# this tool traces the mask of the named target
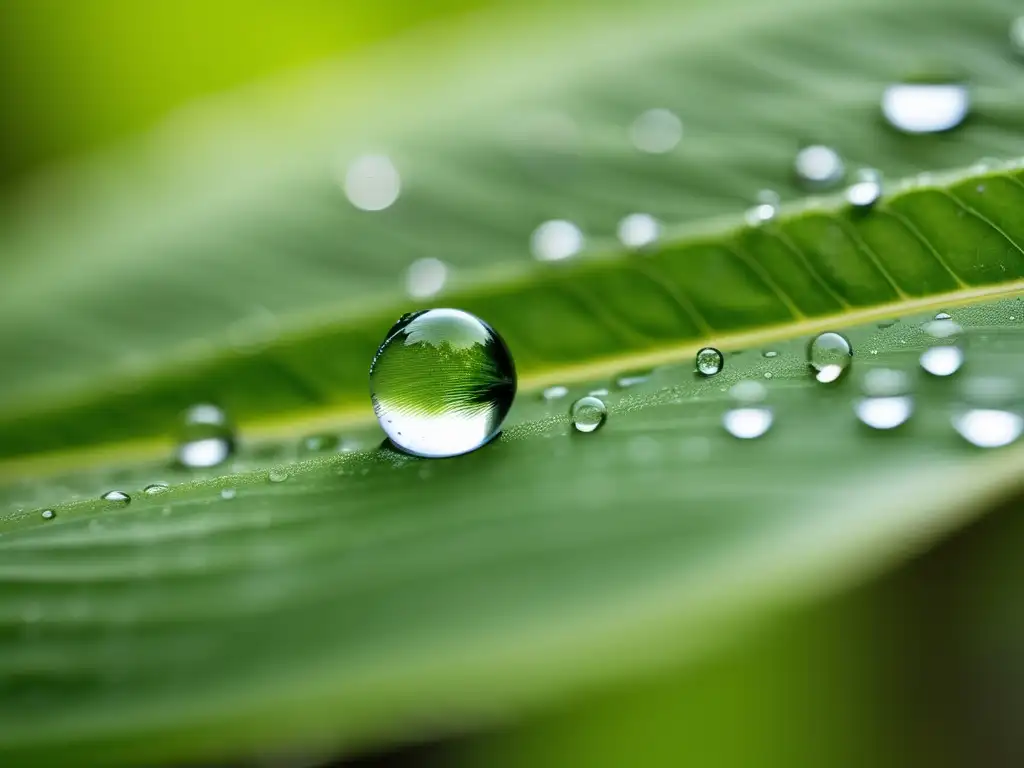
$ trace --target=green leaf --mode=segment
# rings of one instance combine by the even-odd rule
[[[956,437],[948,420],[959,396],[955,381],[917,381],[915,418],[897,434],[873,435],[853,418],[856,376],[824,388],[807,376],[801,335],[850,324],[859,371],[881,364],[914,371],[925,311],[1020,293],[1024,279],[1023,176],[1017,165],[945,173],[892,186],[875,210],[854,216],[840,199],[804,199],[791,178],[792,157],[802,141],[829,142],[852,164],[875,164],[891,177],[965,167],[982,155],[1024,155],[1021,66],[1004,47],[1011,2],[877,2],[789,0],[781,5],[729,2],[657,3],[480,19],[450,33],[422,36],[291,85],[230,100],[185,130],[180,123],[63,180],[49,200],[13,214],[0,242],[11,266],[0,289],[0,352],[12,374],[0,380],[0,451],[7,511],[0,522],[0,753],[14,765],[109,765],[227,757],[294,745],[341,749],[479,722],[689,657],[777,606],[828,594],[919,548],[1020,487],[1020,447],[984,456]],[[421,462],[380,447],[366,397],[366,367],[386,328],[414,302],[399,295],[401,269],[428,255],[452,265],[452,286],[435,301],[479,313],[508,340],[525,385],[503,437],[479,452],[450,461]],[[877,117],[880,90],[939,55],[970,72],[975,104],[967,124],[948,136],[901,137]],[[182,407],[210,398],[229,407],[249,444],[228,476],[190,476],[166,466],[164,441]],[[1016,298],[955,311],[972,336],[966,375],[989,372],[1024,379],[1024,308]],[[395,206],[377,214],[353,210],[337,187],[338,166],[366,151],[388,151],[404,178]],[[571,434],[563,400],[548,404],[529,391],[545,383],[572,384],[574,397],[620,373],[659,365],[645,382],[611,392],[609,424],[590,436]],[[730,383],[769,375],[777,423],[763,439],[738,442],[719,426]],[[562,266],[534,264],[526,246],[534,226],[553,217],[578,221],[591,238],[591,252]],[[649,106],[669,106],[685,121],[684,141],[669,155],[643,156],[628,144],[629,123]],[[656,253],[625,253],[610,240],[615,221],[638,209],[670,224]],[[365,450],[292,462],[305,429],[343,426]],[[777,224],[747,228],[741,210],[767,185],[792,202]],[[729,352],[724,373],[707,380],[693,376],[690,354],[708,340]],[[126,509],[90,499],[116,486],[136,496]],[[339,104],[339,84],[359,75],[364,92]],[[155,497],[137,490],[159,479],[175,485]],[[883,329],[870,323],[891,315],[906,319]]]

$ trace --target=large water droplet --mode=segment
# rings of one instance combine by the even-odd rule
[[[489,325],[473,315],[457,309],[433,309],[404,316],[390,330],[373,359],[370,370],[371,397],[378,420],[392,442],[406,452],[423,457],[448,457],[475,450],[497,435],[510,408],[516,392],[516,376],[512,358],[503,340]]]
[[[949,376],[960,370],[965,358],[962,343],[963,329],[946,313],[939,313],[935,319],[925,324],[922,328],[930,338],[931,346],[922,353],[919,359],[921,367],[931,375],[939,377]]]
[[[748,209],[745,215],[746,222],[751,226],[759,226],[773,220],[777,217],[781,201],[779,195],[772,190],[760,190],[756,196],[755,201],[755,205]]]
[[[619,240],[626,246],[632,248],[641,248],[653,244],[660,235],[661,226],[657,219],[647,213],[634,213],[623,218],[619,223],[617,231]]]
[[[634,146],[641,151],[654,154],[659,154],[671,151],[679,142],[682,136],[683,128],[681,120],[670,110],[662,108],[654,108],[644,112],[635,119],[630,128],[630,139]]]
[[[859,420],[870,428],[878,430],[891,430],[901,425],[909,419],[913,411],[913,399],[910,395],[910,377],[902,371],[882,368],[870,369],[865,375],[862,384],[863,397],[854,402],[855,412]]]
[[[166,492],[169,488],[168,483],[158,482],[146,486],[143,490],[143,493],[147,495],[157,495]]]
[[[882,193],[882,184],[881,175],[876,169],[859,169],[856,173],[854,182],[846,189],[846,198],[848,203],[855,208],[864,209],[872,207],[880,198]]]
[[[118,490],[112,490],[105,493],[101,496],[101,500],[120,506],[126,505],[130,503],[130,497],[128,494]]]
[[[838,152],[830,147],[822,145],[810,145],[803,148],[797,153],[794,164],[794,169],[798,180],[806,189],[819,190],[831,188],[840,182],[845,175],[845,166]]]
[[[358,157],[350,164],[346,172],[344,182],[345,193],[352,205],[364,211],[381,211],[391,206],[397,199],[400,193],[401,185],[400,175],[389,157],[385,155],[375,154],[369,154]]]
[[[967,380],[962,387],[962,402],[955,411],[951,420],[954,429],[966,440],[977,447],[986,448],[996,448],[1008,445],[1019,439],[1024,429],[1024,422],[1020,389],[1012,379],[997,377],[976,377]]]
[[[448,270],[444,262],[435,258],[423,258],[417,260],[410,265],[406,274],[406,291],[411,298],[420,299],[433,297],[443,289],[447,278]]]
[[[833,332],[824,332],[815,337],[808,346],[808,362],[814,372],[815,378],[822,383],[829,383],[837,381],[849,369],[852,359],[853,351],[849,341],[843,335]]]
[[[967,116],[970,105],[970,96],[967,86],[961,83],[948,82],[944,83],[902,83],[890,85],[883,93],[881,105],[884,117],[895,128],[908,134],[926,134],[950,130],[961,124]]]
[[[531,236],[530,244],[531,250],[535,258],[542,261],[559,261],[575,256],[584,246],[584,236],[579,227],[570,221],[562,220],[551,220],[543,223],[536,228]]]
[[[224,411],[215,405],[205,403],[192,406],[184,413],[176,454],[176,463],[188,468],[208,468],[223,464],[234,452],[235,444],[234,431]]]
[[[597,397],[589,395],[579,399],[572,404],[570,411],[570,419],[576,431],[583,433],[590,433],[595,431],[603,425],[607,418],[607,407],[603,401]]]
[[[695,360],[696,369],[702,376],[711,376],[720,372],[724,366],[724,359],[722,353],[717,349],[713,347],[706,347],[701,349],[696,353]]]

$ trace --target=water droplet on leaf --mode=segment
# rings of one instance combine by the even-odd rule
[[[781,202],[778,194],[772,190],[762,190],[757,194],[755,205],[748,209],[745,215],[745,219],[748,225],[756,227],[773,220],[777,217]]]
[[[720,372],[724,366],[724,359],[722,354],[718,349],[711,347],[705,347],[697,352],[695,358],[695,363],[697,371],[704,376],[711,376]]]
[[[435,258],[423,258],[415,261],[408,268],[406,275],[406,291],[410,298],[421,299],[433,297],[443,289],[447,278],[448,270],[444,262]]]
[[[660,237],[661,224],[652,216],[644,213],[634,213],[623,218],[619,223],[617,231],[619,240],[626,246],[632,248],[640,248],[651,245]]]
[[[825,332],[815,337],[808,346],[807,358],[817,380],[822,383],[831,383],[837,381],[850,367],[852,361],[853,351],[849,341],[843,335],[833,332]]]
[[[46,509],[41,512],[41,517],[45,520],[53,520],[56,516],[54,510],[50,509]]]
[[[358,157],[350,164],[345,174],[344,187],[346,195],[353,206],[365,211],[380,211],[388,208],[396,201],[400,193],[401,185],[400,175],[389,157],[385,155],[375,154],[369,154]]]
[[[960,370],[965,358],[962,342],[963,329],[945,313],[940,313],[943,317],[937,315],[935,319],[925,324],[922,328],[930,338],[931,346],[922,353],[919,359],[922,369],[934,376],[941,377],[949,376]]]
[[[881,106],[884,118],[896,129],[908,134],[927,134],[950,130],[960,125],[967,116],[970,105],[970,94],[965,84],[952,82],[936,83],[901,83],[888,86],[883,93]]]
[[[732,386],[729,390],[728,395],[733,404],[723,415],[723,426],[729,434],[741,439],[753,439],[764,435],[773,424],[773,411],[763,404],[767,396],[767,388],[756,380],[744,380]]]
[[[590,433],[595,431],[603,425],[607,418],[607,408],[604,402],[597,397],[589,395],[575,401],[572,405],[570,411],[570,418],[576,431],[583,433]]]
[[[855,208],[862,209],[870,208],[881,198],[882,190],[881,174],[877,170],[871,169],[859,169],[856,174],[854,182],[847,188],[845,197],[848,203]]]
[[[910,378],[903,371],[881,368],[873,368],[866,373],[862,382],[863,397],[855,401],[854,409],[858,419],[868,427],[878,430],[888,430],[896,428],[906,422],[912,414],[914,404],[910,392]]]
[[[206,403],[192,406],[184,413],[176,453],[176,460],[179,465],[189,468],[208,468],[222,464],[234,453],[235,445],[234,431],[224,411],[215,405]]]
[[[996,377],[976,377],[967,380],[962,387],[962,399],[951,419],[954,428],[966,441],[980,448],[996,448],[1008,445],[1019,439],[1024,429],[1021,395],[1018,385],[1012,379]]]
[[[339,435],[328,433],[320,433],[305,436],[300,442],[299,451],[302,454],[314,454],[339,451],[341,441]]]
[[[794,167],[798,181],[807,189],[818,190],[831,188],[840,182],[845,174],[845,166],[838,152],[830,147],[822,145],[810,145],[801,149],[796,156]]]
[[[270,483],[281,483],[289,479],[290,474],[288,469],[284,467],[277,467],[269,470],[267,476]]]
[[[404,316],[388,333],[373,359],[370,370],[371,397],[377,418],[393,444],[406,452],[423,457],[445,457],[458,455],[478,448],[496,436],[510,408],[516,392],[516,374],[511,356],[503,340],[489,325],[473,315],[457,309],[433,309]]]
[[[105,493],[101,496],[101,500],[120,506],[126,505],[130,503],[130,496],[122,491],[116,490],[112,490]]]
[[[220,491],[220,497],[225,500],[230,500],[235,498],[237,494],[236,490],[233,488],[225,488]]]
[[[630,128],[630,139],[634,146],[639,150],[647,153],[660,154],[671,151],[679,142],[682,136],[683,126],[679,117],[669,110],[662,108],[654,108],[644,112],[635,119]]]
[[[541,261],[558,261],[570,258],[582,250],[584,243],[584,236],[579,227],[570,221],[562,220],[551,220],[543,223],[536,228],[531,236],[530,244],[531,250],[535,258]]]
[[[568,388],[562,385],[554,385],[543,390],[540,397],[545,401],[549,402],[563,398],[568,394]]]
[[[143,490],[144,494],[149,495],[157,495],[166,492],[169,487],[167,483],[158,482],[146,486]]]

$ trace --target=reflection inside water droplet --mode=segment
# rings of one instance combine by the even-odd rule
[[[345,174],[344,187],[346,195],[353,206],[365,211],[380,211],[388,208],[396,201],[400,193],[401,185],[400,175],[389,157],[381,154],[368,154],[356,158],[349,166]]]
[[[644,213],[634,213],[623,218],[619,223],[617,233],[619,240],[626,246],[632,248],[641,248],[653,244],[658,238],[660,234],[660,223],[651,215]]]
[[[570,411],[570,419],[576,431],[583,433],[591,433],[597,430],[605,423],[607,416],[607,408],[604,402],[596,396],[589,395],[579,399],[572,404]]]
[[[893,127],[905,133],[918,134],[936,133],[953,129],[963,122],[969,112],[970,100],[968,88],[963,83],[901,83],[888,86],[883,93],[881,106],[884,117]]]
[[[822,145],[810,145],[801,149],[797,154],[794,165],[797,178],[806,189],[827,189],[839,183],[845,175],[845,166],[839,154],[833,148]]]
[[[584,242],[583,232],[574,223],[564,220],[550,220],[539,225],[531,235],[530,247],[535,258],[542,261],[560,261],[574,256],[583,248]]]
[[[697,372],[704,376],[711,376],[720,372],[724,366],[724,359],[722,354],[718,349],[711,347],[704,347],[696,353],[695,362]]]
[[[682,136],[683,128],[681,120],[670,110],[662,108],[654,108],[644,112],[635,119],[630,128],[630,138],[633,145],[639,150],[647,153],[658,154],[669,152],[678,144]]]

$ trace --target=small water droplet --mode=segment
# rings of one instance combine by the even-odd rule
[[[815,377],[820,383],[831,383],[839,380],[850,367],[852,361],[853,351],[849,341],[843,335],[833,332],[824,332],[815,337],[808,346],[807,357],[809,365],[813,369]]]
[[[116,490],[112,490],[105,493],[101,496],[101,500],[120,506],[126,505],[130,503],[130,496],[122,491]]]
[[[551,402],[565,397],[568,393],[568,387],[561,385],[555,385],[544,389],[541,393],[541,397],[544,401]]]
[[[899,321],[895,319],[891,319],[889,320],[882,321],[877,324],[878,329],[886,329],[892,327]]]
[[[882,182],[880,172],[874,169],[859,169],[856,173],[854,182],[847,188],[845,196],[848,203],[855,208],[862,209],[871,208],[882,196]]]
[[[607,418],[607,407],[601,399],[595,396],[588,395],[577,400],[572,405],[570,411],[570,419],[576,431],[583,433],[591,433],[599,429],[605,422]]]
[[[770,372],[765,372],[762,376],[766,379],[772,379],[774,375]]]
[[[619,240],[626,246],[632,248],[642,248],[653,244],[660,236],[661,226],[657,219],[647,213],[634,213],[623,218],[618,224],[617,233]]]
[[[577,225],[569,221],[563,220],[549,220],[539,225],[531,235],[530,244],[531,250],[535,258],[541,261],[559,261],[570,258],[582,250],[584,243],[583,233]]]
[[[683,131],[683,125],[679,117],[668,109],[660,108],[653,108],[642,113],[635,119],[630,128],[630,139],[633,145],[640,151],[653,154],[660,154],[668,152],[675,148],[681,139]]]
[[[767,396],[767,388],[756,380],[744,380],[730,387],[728,394],[733,404],[723,415],[723,426],[729,434],[741,439],[753,439],[764,435],[772,425],[774,417],[771,409],[763,404]]]
[[[319,433],[305,436],[300,442],[298,451],[302,454],[315,454],[329,452],[335,452],[339,450],[341,443],[340,436],[330,433]]]
[[[942,82],[938,83],[899,83],[888,86],[883,93],[881,105],[883,116],[896,129],[908,134],[928,134],[950,130],[960,125],[967,116],[970,106],[970,94],[964,83]]]
[[[769,359],[777,357],[779,353],[774,350],[767,350],[762,353],[763,357]]]
[[[267,476],[270,483],[281,483],[289,479],[290,474],[288,469],[283,467],[277,467],[269,470]]]
[[[224,411],[215,405],[205,403],[192,406],[183,414],[178,444],[175,455],[176,461],[181,466],[192,469],[213,467],[222,464],[234,453],[235,445],[234,431]]]
[[[410,298],[417,299],[429,298],[438,294],[443,288],[447,279],[448,269],[444,262],[435,258],[423,258],[417,260],[410,265],[406,273],[406,291]]]
[[[934,316],[934,320],[940,321],[945,320],[951,320],[952,316],[946,312],[940,311]]]
[[[237,494],[236,489],[232,488],[225,488],[220,490],[220,497],[225,500],[231,500],[235,498]]]
[[[143,490],[144,494],[149,495],[157,495],[166,492],[169,487],[167,483],[157,482],[146,486]]]
[[[511,406],[516,390],[516,375],[512,358],[503,340],[489,325],[472,314],[457,309],[432,309],[404,316],[387,333],[371,364],[370,373],[371,398],[377,418],[393,444],[407,453],[428,458],[455,456],[479,448],[498,434]]]
[[[56,514],[54,510],[50,509],[46,509],[41,512],[41,517],[45,520],[51,520],[55,518]]]
[[[803,148],[797,153],[794,164],[794,169],[798,180],[806,189],[819,190],[831,188],[840,182],[845,175],[845,164],[836,150],[830,147],[822,145],[810,145]]]
[[[609,395],[609,389],[605,388],[596,388],[588,393],[589,396],[598,397],[605,397]]]
[[[615,386],[621,389],[626,389],[647,382],[650,377],[650,373],[631,373],[618,376],[615,381]]]
[[[949,376],[960,370],[965,358],[961,340],[963,329],[946,313],[938,313],[946,317],[938,316],[924,325],[923,329],[930,338],[932,345],[921,354],[919,362],[923,370],[934,376],[941,377]]]
[[[697,352],[695,358],[695,363],[698,373],[704,376],[711,376],[719,373],[724,368],[724,359],[722,353],[717,349],[713,347],[704,347]]]
[[[385,210],[395,203],[400,194],[401,186],[400,175],[389,157],[381,154],[368,154],[356,158],[347,168],[343,184],[346,195],[353,206],[362,210],[374,212]]]
[[[914,404],[910,392],[910,379],[904,371],[882,368],[873,368],[866,373],[862,382],[863,397],[855,401],[854,409],[858,419],[868,427],[878,430],[891,430],[903,424],[912,416]]]
[[[755,227],[774,220],[778,214],[781,203],[780,197],[775,191],[766,189],[758,192],[755,199],[755,205],[748,209],[745,215],[745,219],[748,225]]]

